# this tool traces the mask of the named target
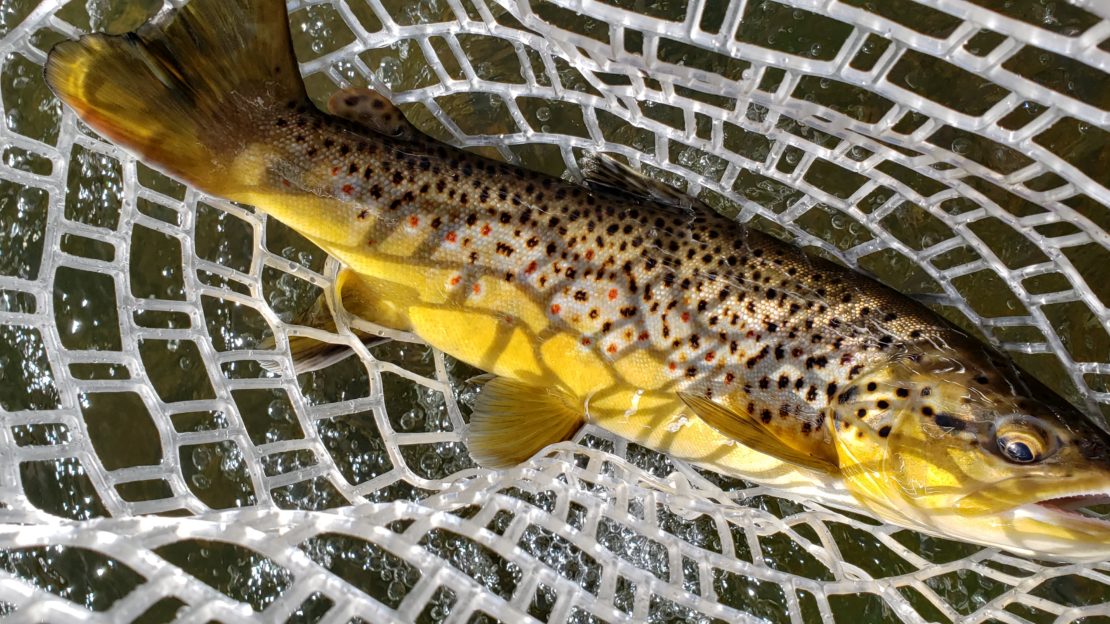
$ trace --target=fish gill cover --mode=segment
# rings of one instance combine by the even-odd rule
[[[332,339],[351,344],[357,356],[297,377],[283,353],[294,317],[326,289],[336,270],[319,250],[280,224],[241,206],[203,196],[150,170],[81,126],[46,90],[40,68],[51,45],[91,30],[127,31],[161,7],[160,2],[9,2],[0,8],[2,135],[0,214],[0,608],[24,619],[214,619],[538,621],[947,620],[1065,621],[1110,614],[1110,566],[1045,564],[884,526],[683,465],[594,429],[517,469],[489,473],[473,466],[460,436],[473,402],[472,370],[402,334],[368,348],[344,328]],[[1092,414],[1110,414],[1107,137],[1110,16],[1095,3],[1017,2],[993,11],[967,2],[482,2],[351,2],[291,3],[293,34],[310,93],[320,104],[341,85],[369,85],[393,96],[416,125],[431,135],[533,168],[575,177],[582,152],[616,153],[728,214],[920,296],[957,324],[1000,345],[1038,377]],[[258,363],[273,359],[283,367],[274,375]]]

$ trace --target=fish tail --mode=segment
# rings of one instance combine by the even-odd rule
[[[283,107],[310,106],[292,48],[284,0],[193,0],[182,8],[124,35],[93,34],[57,45],[47,59],[45,74],[50,88],[93,129],[163,171],[214,194],[232,194],[229,185],[240,184],[225,173],[237,154],[260,139],[260,129]]]

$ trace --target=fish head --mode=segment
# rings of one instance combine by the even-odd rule
[[[853,380],[830,402],[828,420],[845,484],[865,507],[884,519],[929,533],[1002,548],[1024,555],[1070,561],[1098,561],[1110,559],[1110,518],[1102,518],[1091,508],[1110,503],[1110,435],[1048,389],[1027,378],[994,356],[963,353],[929,352],[896,357]]]

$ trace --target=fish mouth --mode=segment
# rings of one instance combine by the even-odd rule
[[[1047,511],[1053,516],[1065,521],[1080,522],[1088,526],[1110,531],[1110,490],[1086,492],[1042,500],[1031,504],[1035,507]]]

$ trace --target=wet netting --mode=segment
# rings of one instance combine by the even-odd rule
[[[334,335],[292,323],[326,288],[338,268],[299,235],[245,206],[206,197],[145,167],[83,127],[46,89],[40,72],[52,44],[90,30],[127,31],[163,8],[161,0],[0,1],[0,148],[0,611],[14,621],[139,621],[702,622],[1094,622],[1110,616],[1110,564],[1068,565],[1038,562],[876,523],[685,465],[592,428],[513,470],[490,472],[474,466],[461,440],[476,390],[464,381],[478,372],[406,336],[343,317]],[[574,178],[583,153],[610,152],[746,223],[874,275],[1010,353],[1028,370],[1105,422],[1110,406],[1110,10],[1102,0],[699,0],[556,0],[293,0],[289,8],[302,71],[318,103],[342,85],[368,85],[391,96],[424,132],[492,156]],[[320,371],[296,375],[288,356],[288,336],[312,332],[328,341],[351,344],[353,355]],[[362,344],[351,325],[390,339]]]

